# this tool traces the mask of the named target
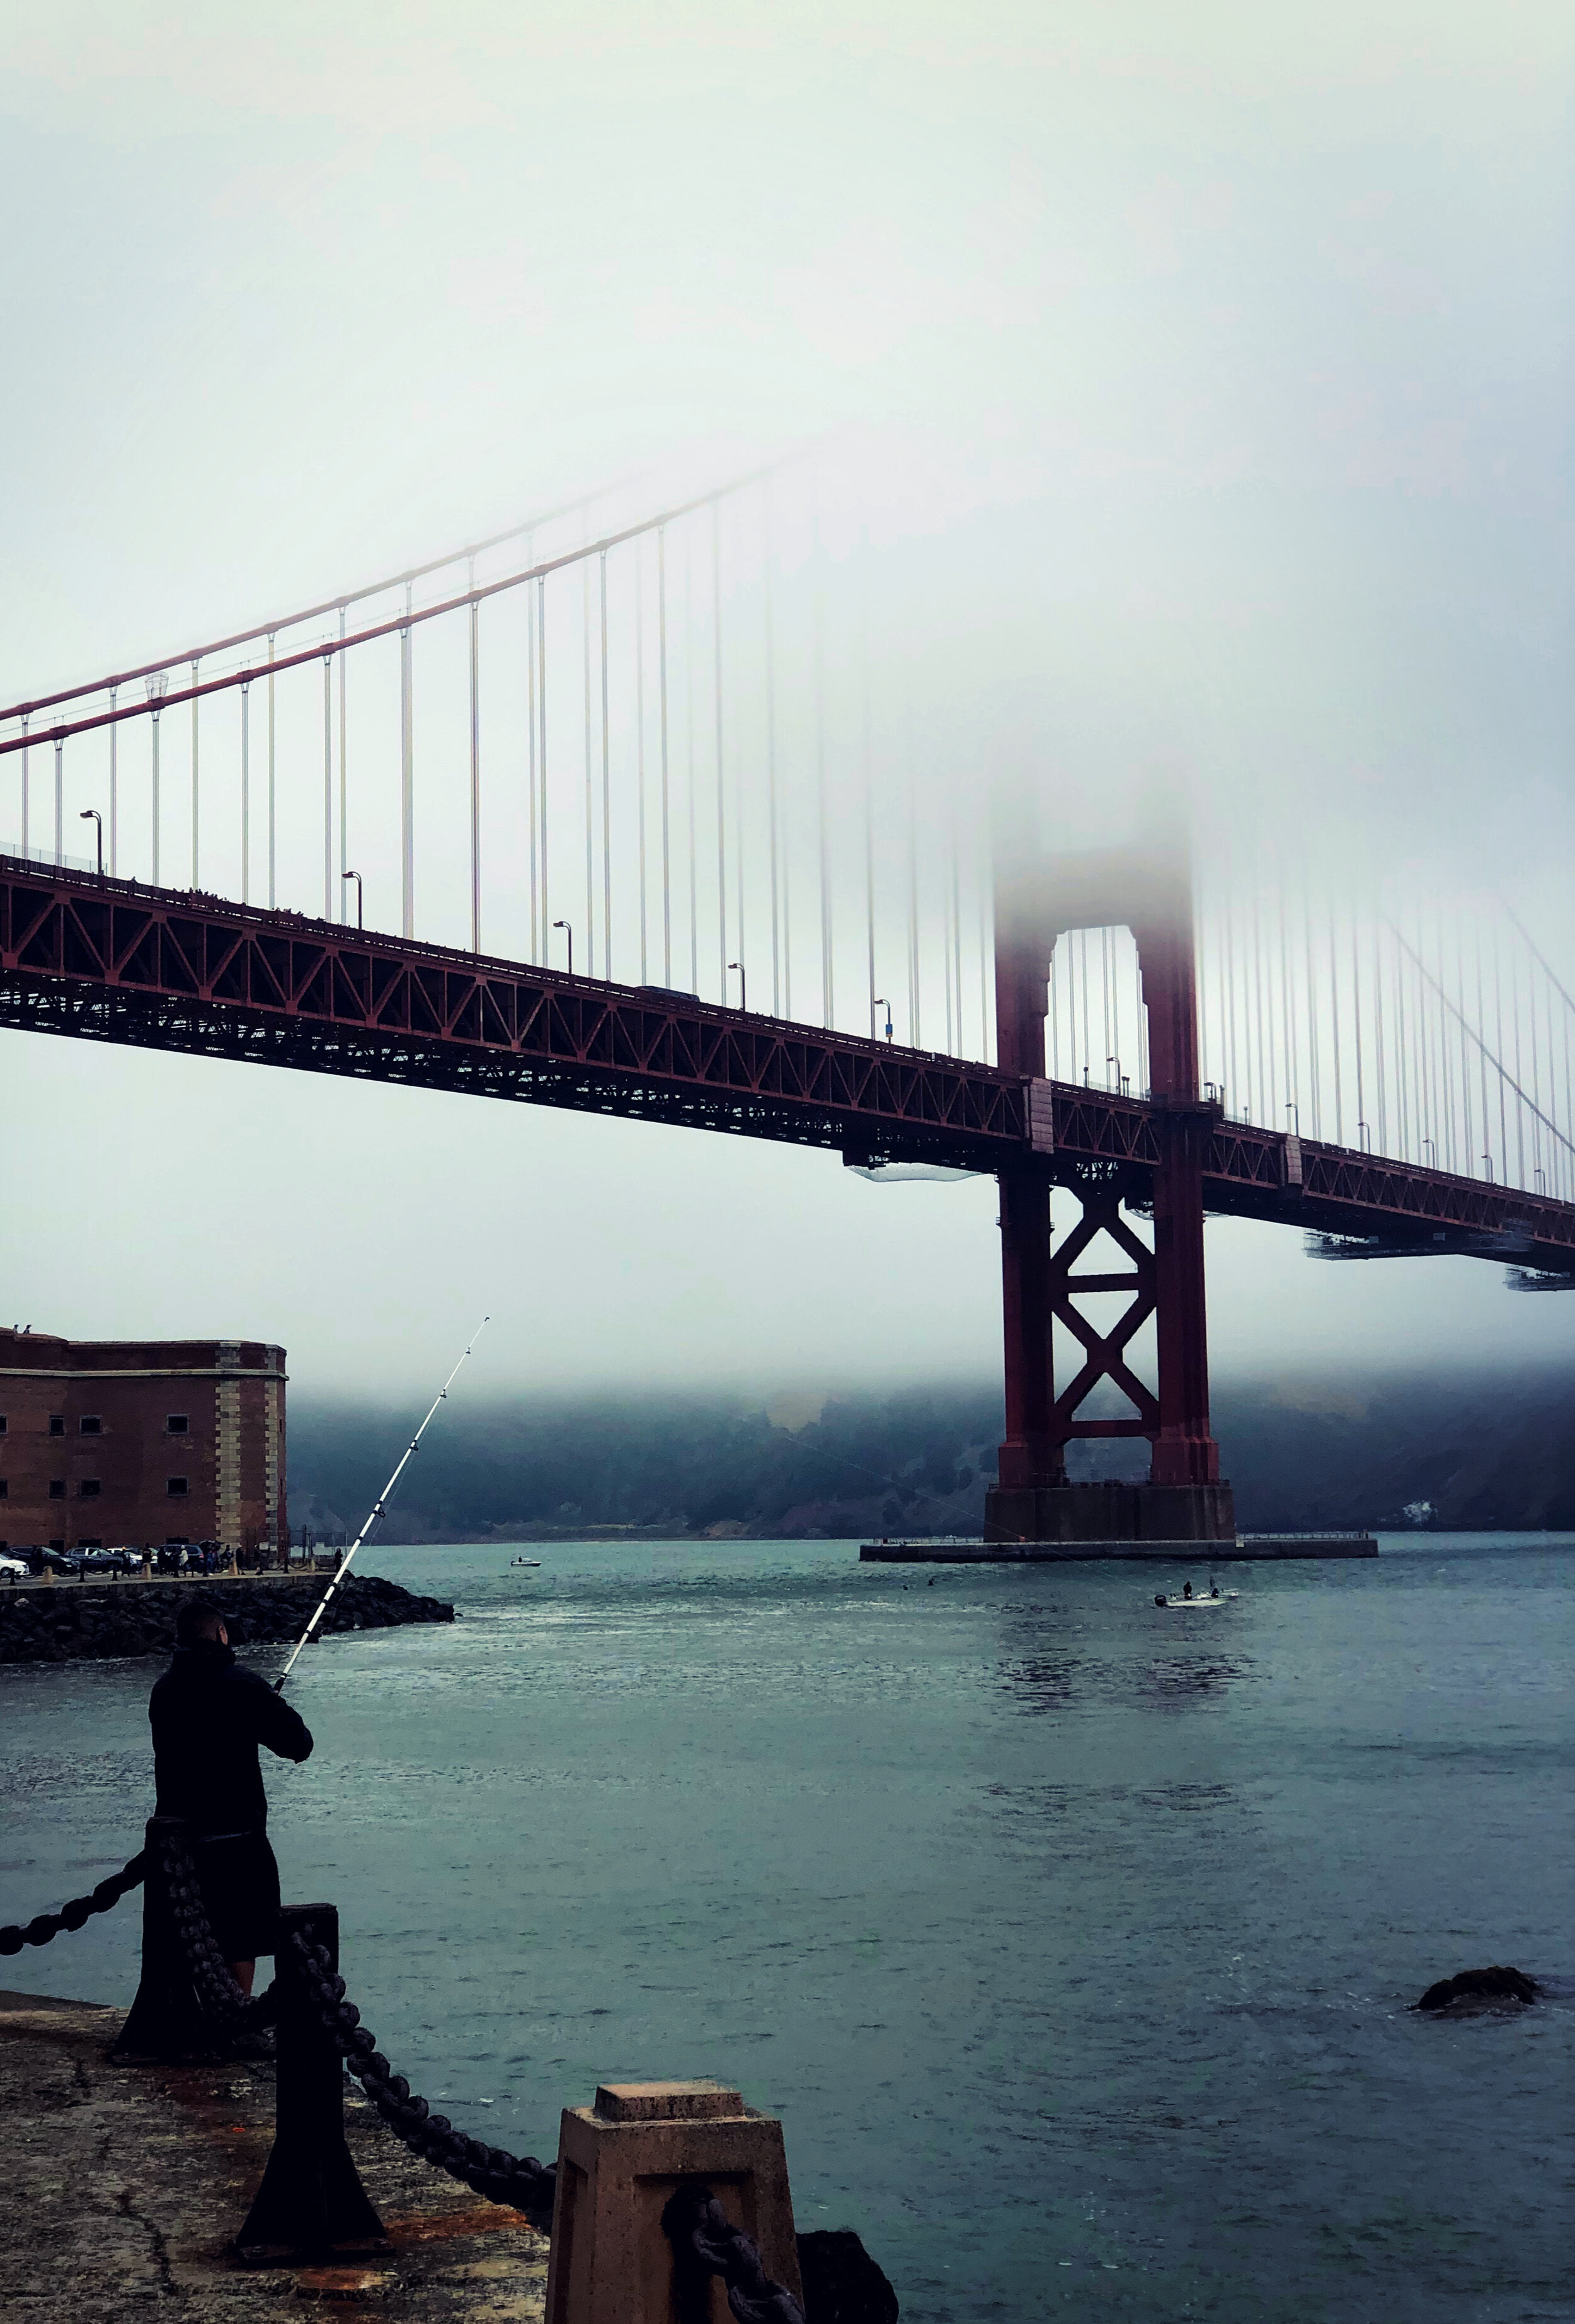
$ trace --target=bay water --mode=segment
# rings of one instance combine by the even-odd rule
[[[1177,1612],[1152,1603],[1184,1572],[1121,1564],[930,1569],[859,1565],[855,1544],[695,1543],[375,1549],[370,1567],[456,1603],[456,1624],[346,1636],[308,1650],[289,1689],[318,1739],[307,1766],[268,1767],[286,1898],[337,1903],[349,1988],[394,2065],[465,2129],[518,2152],[555,2153],[558,2114],[607,2080],[714,2075],[783,2117],[799,2227],[853,2226],[894,2281],[909,2323],[1206,2318],[1220,2324],[1523,2324],[1575,2318],[1568,2269],[1575,1960],[1570,1690],[1575,1538],[1386,1536],[1378,1561],[1220,1567],[1234,1601]],[[134,1850],[152,1802],[145,1702],[157,1665],[133,1661],[0,1670],[0,1918],[25,1918],[88,1885]],[[134,1988],[139,1919],[135,1900],[0,1970],[22,1988],[124,2004]],[[1437,1976],[1509,1961],[1545,1981],[1535,2006],[1439,2023],[1409,2006]],[[282,1648],[247,1657],[272,1676]]]

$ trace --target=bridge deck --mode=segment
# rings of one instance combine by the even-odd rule
[[[0,1025],[566,1107],[832,1148],[857,1159],[923,1161],[992,1173],[1027,1166],[1072,1181],[1093,1165],[1132,1173],[1137,1189],[1160,1157],[1160,1110],[1144,1100],[1051,1082],[1030,1135],[1027,1084],[999,1068],[708,1003],[665,990],[612,983],[229,901],[0,857]],[[1203,1191],[1209,1209],[1432,1251],[1456,1250],[1561,1274],[1575,1273],[1575,1204],[1230,1120],[1211,1108]]]

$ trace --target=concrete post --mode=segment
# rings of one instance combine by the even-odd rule
[[[781,2125],[745,2106],[739,2092],[705,2081],[599,2086],[593,2107],[566,2109],[562,2116],[546,2312],[547,2324],[680,2324],[692,2287],[681,2286],[661,2218],[670,2199],[684,2182],[704,2181],[732,2221],[757,2244],[768,2275],[803,2299]],[[707,2324],[727,2324],[729,2312],[720,2279],[705,2290]]]

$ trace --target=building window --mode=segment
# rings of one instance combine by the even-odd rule
[[[189,1480],[184,1476],[169,1477],[167,1487],[168,1494],[171,1497],[185,1497],[189,1490]]]
[[[96,1435],[102,1433],[102,1418],[97,1416],[85,1416],[80,1417],[78,1423],[79,1434],[86,1435]]]
[[[0,1479],[0,1501],[8,1499],[8,1480]]]
[[[76,1545],[78,1549],[87,1550],[99,1550],[105,1545],[100,1537],[79,1537]]]
[[[100,1496],[101,1485],[100,1480],[82,1480],[78,1485],[79,1498],[86,1499],[97,1498]]]
[[[185,1414],[171,1414],[167,1416],[166,1425],[167,1433],[171,1434],[183,1435],[189,1433],[189,1416]]]
[[[50,1480],[48,1490],[50,1499],[64,1499],[66,1494],[66,1480]]]
[[[0,1413],[0,1435],[5,1434],[7,1431],[7,1418],[5,1415]]]
[[[53,1436],[63,1436],[65,1433],[65,1418],[63,1415],[51,1415],[49,1420],[49,1435]]]

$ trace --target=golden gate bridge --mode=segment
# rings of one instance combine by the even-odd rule
[[[1323,1259],[1461,1254],[1503,1261],[1518,1289],[1575,1285],[1571,996],[1512,911],[1319,893],[1304,863],[1200,848],[1157,795],[1135,844],[1059,851],[1025,811],[996,805],[964,728],[922,719],[892,680],[846,523],[778,468],[633,517],[586,499],[292,613],[0,709],[14,837],[0,837],[0,1024],[617,1114],[827,1148],[874,1175],[916,1166],[993,1174],[1000,1184],[1007,1425],[986,1530],[1006,1540],[1231,1539],[1235,1517],[1209,1423],[1202,1222],[1212,1212],[1294,1224]],[[1149,1482],[1121,1497],[1067,1482],[1070,1442],[1147,1438]],[[1073,1194],[1082,1217],[1053,1245],[1050,1188]],[[1153,1380],[1134,1368],[1133,1341],[1153,1323]],[[93,855],[66,851],[75,824],[92,824]],[[1055,1334],[1076,1351],[1057,1392]]]

